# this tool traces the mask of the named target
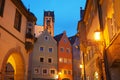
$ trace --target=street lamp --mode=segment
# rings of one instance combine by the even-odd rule
[[[94,37],[96,41],[100,41],[101,37],[101,33],[98,29],[96,32],[95,30]]]
[[[104,64],[104,66],[102,66],[102,72],[103,74],[103,67],[105,70],[105,74],[106,80],[111,80],[111,78],[109,70],[108,62],[106,50],[106,45],[105,40],[103,34],[104,33],[98,30],[96,32],[95,30],[94,37],[96,41],[100,41],[104,43],[102,44],[103,48],[103,53],[102,57],[103,61],[102,61]],[[103,80],[103,76],[105,75],[102,74],[102,80]]]

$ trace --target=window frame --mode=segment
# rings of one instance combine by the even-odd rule
[[[43,63],[45,59],[43,58],[45,57],[40,57],[40,62]],[[42,62],[41,60],[42,58]]]
[[[63,52],[64,52],[64,48],[62,47],[60,47],[60,51]]]
[[[40,70],[38,67],[34,67],[34,74],[39,74]],[[38,71],[39,72],[36,72],[36,68]]]
[[[16,9],[14,22],[14,27],[16,30],[20,32],[21,30],[22,17],[22,14]]]
[[[50,75],[55,75],[56,74],[56,70],[54,69],[50,69],[50,71],[50,73],[49,71]],[[54,71],[54,73],[51,72],[52,71]]]
[[[42,46],[40,46],[39,49],[40,52],[43,52],[44,51],[44,47]],[[43,48],[43,50],[40,49]]]
[[[49,41],[49,36],[44,36],[44,40],[47,41]],[[47,39],[46,40],[46,38],[47,38]]]
[[[0,16],[3,17],[4,10],[5,4],[5,0],[1,0],[0,9]]]
[[[42,75],[47,75],[48,73],[48,69],[46,68],[42,68]],[[46,73],[44,73],[44,70],[46,70]]]
[[[52,58],[49,57],[48,59],[48,63],[51,63],[49,64],[53,63],[53,62]],[[51,58],[51,62],[49,62],[49,61]]]
[[[51,53],[53,52],[53,48],[52,47],[49,47],[48,52]],[[50,49],[52,49],[50,50]],[[52,51],[51,50],[52,50]]]

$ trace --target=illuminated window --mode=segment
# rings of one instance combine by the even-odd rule
[[[59,62],[63,62],[63,58],[59,58]]]
[[[35,67],[34,70],[34,74],[38,74],[39,72],[39,68]]]
[[[67,63],[67,58],[64,58],[64,63]]]
[[[21,27],[21,20],[22,16],[18,10],[17,9],[15,15],[14,28],[19,31],[20,31]]]

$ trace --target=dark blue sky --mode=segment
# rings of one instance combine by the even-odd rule
[[[75,35],[77,31],[77,24],[80,19],[80,7],[83,7],[84,10],[86,0],[22,0],[24,4],[27,7],[25,8],[30,8],[30,11],[35,14],[35,15],[37,18],[37,25],[43,25],[43,17],[44,11],[54,11],[55,17],[54,33],[56,35],[62,33],[64,31],[66,31],[68,37],[71,36]]]

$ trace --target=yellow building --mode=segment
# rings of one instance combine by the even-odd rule
[[[83,79],[86,80],[120,80],[120,76],[119,78],[120,72],[120,35],[120,27],[119,29],[120,23],[120,1],[118,0],[87,0],[85,9],[83,18],[82,19],[78,24],[78,31],[81,43],[80,42],[80,47],[81,51],[84,55],[82,59],[81,57],[81,64],[84,64],[82,75]],[[100,31],[101,35],[101,37],[100,41],[95,41],[94,38],[94,34],[96,31]]]
[[[120,80],[120,76],[119,78],[120,72],[120,44],[119,46],[120,42],[120,34],[119,36],[120,32],[120,14],[119,16],[120,12],[120,1],[118,0],[101,0],[101,2],[99,3],[101,7],[102,13],[102,18],[101,22],[103,23],[103,35],[105,40],[106,46],[106,53],[107,51],[106,55],[108,64],[107,65],[107,69],[108,69],[106,73],[106,79],[109,80]]]
[[[36,17],[26,9],[21,1],[22,0],[1,0],[0,3],[0,80],[10,80],[8,79],[17,80],[27,80],[28,72],[28,67],[29,61],[28,63],[29,54],[29,50],[32,49],[33,41],[34,25],[36,21]],[[32,46],[29,46],[30,45]]]

